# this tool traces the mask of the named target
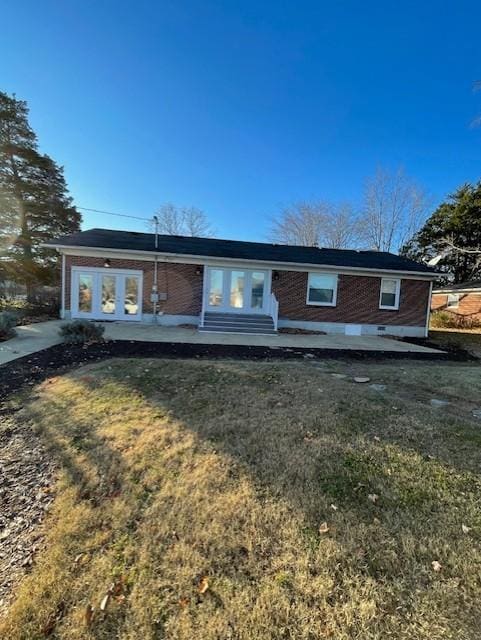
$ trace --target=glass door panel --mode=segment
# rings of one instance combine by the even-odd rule
[[[93,274],[79,274],[78,279],[78,311],[82,313],[92,313],[93,307]]]
[[[210,269],[209,274],[209,295],[208,302],[210,306],[221,307],[223,303],[224,272],[220,269]]]
[[[139,312],[139,280],[138,276],[126,276],[125,279],[124,310],[125,315],[137,315]]]
[[[231,271],[230,298],[230,306],[234,308],[244,308],[245,275],[244,271]]]
[[[116,310],[116,275],[101,275],[101,312],[104,314],[114,315]]]
[[[262,310],[264,303],[265,278],[266,276],[265,272],[259,271],[261,272],[252,272],[251,277],[251,306],[252,310]]]

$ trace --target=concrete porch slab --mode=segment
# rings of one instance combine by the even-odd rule
[[[262,346],[274,348],[348,349],[353,350],[429,353],[442,353],[435,349],[388,338],[375,336],[348,336],[339,334],[317,335],[297,335],[280,333],[276,335],[255,335],[200,332],[195,328],[163,326],[150,324],[135,325],[127,322],[114,322],[106,325],[105,336],[117,340],[133,340],[159,342],[172,342],[202,344],[222,344],[229,345]]]
[[[338,334],[322,335],[296,335],[288,334],[266,335],[255,335],[208,333],[202,333],[193,327],[176,327],[124,322],[104,323],[106,339],[118,340],[194,344],[212,344],[247,346],[260,346],[274,349],[278,348],[323,349],[390,352],[403,353],[443,353],[440,350],[387,338],[374,336],[347,336]],[[0,365],[45,349],[61,342],[58,332],[63,320],[55,320],[17,327],[17,337],[0,344]]]

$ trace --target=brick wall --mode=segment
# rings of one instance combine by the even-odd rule
[[[431,310],[434,311],[446,311],[457,315],[468,316],[473,319],[481,320],[481,293],[459,293],[459,304],[457,308],[447,308],[447,294],[433,293],[432,297]]]
[[[278,279],[273,278],[272,288],[279,302],[279,318],[323,322],[336,322],[364,324],[424,326],[426,321],[426,314],[430,285],[428,281],[401,279],[400,305],[398,311],[379,310],[379,299],[381,278],[362,276],[339,275],[338,282],[337,303],[335,307],[312,306],[306,304],[308,274],[304,272],[286,271],[277,271]]]
[[[200,268],[195,265],[164,263],[158,262],[158,292],[167,294],[167,300],[159,302],[159,309],[167,314],[188,315],[197,315],[201,313],[203,278],[202,268],[200,266],[201,274],[195,272]],[[110,265],[111,269],[127,269],[143,271],[143,313],[152,313],[152,307],[150,300],[154,276],[154,262],[118,259],[110,259]],[[70,309],[71,266],[104,267],[104,260],[100,258],[76,256],[66,256],[66,309]]]
[[[401,284],[400,307],[398,311],[379,310],[380,278],[361,276],[340,275],[338,280],[337,307],[325,307],[306,305],[307,281],[308,274],[304,272],[286,271],[278,271],[278,280],[273,278],[272,289],[279,302],[279,318],[304,321],[391,325],[425,326],[429,290],[429,282],[424,281],[403,279]],[[159,302],[159,309],[167,314],[182,315],[200,315],[202,306],[203,268],[195,265],[158,262],[158,292],[167,294],[167,300]],[[152,313],[152,307],[150,300],[154,271],[153,262],[118,259],[110,259],[111,268],[139,270],[143,272],[143,313]],[[66,256],[66,310],[70,309],[71,266],[104,267],[104,260],[100,258],[75,256]],[[200,269],[200,274],[195,273]]]

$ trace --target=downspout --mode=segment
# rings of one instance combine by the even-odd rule
[[[61,301],[60,318],[63,319],[65,318],[65,278],[66,274],[65,259],[65,255],[66,254],[62,253],[61,279]]]
[[[154,259],[154,274],[152,291],[153,293],[153,323],[157,325],[158,319],[157,313],[158,285],[158,259],[157,254]]]
[[[156,252],[154,260],[154,275],[152,292],[153,308],[153,323],[156,324],[158,323],[158,314],[157,316],[158,308],[157,309],[158,301],[158,257]],[[155,214],[153,217],[155,238],[154,242],[155,250],[158,251],[158,218]]]

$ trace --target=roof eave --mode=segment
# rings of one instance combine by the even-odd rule
[[[125,254],[136,255],[145,257],[149,256],[152,259],[161,257],[180,262],[189,260],[193,263],[205,264],[214,261],[234,263],[262,263],[271,267],[286,270],[301,266],[304,270],[313,269],[336,270],[342,269],[348,271],[389,274],[416,276],[428,280],[434,280],[439,276],[437,272],[359,267],[344,265],[332,265],[319,263],[275,261],[259,259],[219,257],[213,256],[167,252],[112,248],[106,247],[94,247],[74,245],[55,244],[43,243],[42,247],[60,250],[66,249],[70,252],[92,251],[104,254],[105,252]]]

